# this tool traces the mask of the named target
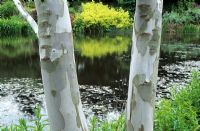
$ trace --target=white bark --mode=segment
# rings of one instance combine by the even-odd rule
[[[24,18],[24,20],[25,18],[28,23],[29,23],[33,30],[36,34],[37,36],[38,32],[38,26],[34,19],[30,16],[30,15],[24,8],[19,0],[13,0],[14,3],[21,14]]]
[[[130,69],[129,82],[128,96],[126,113],[126,117],[127,131],[153,131],[153,119],[154,105],[156,88],[157,82],[158,62],[159,58],[160,44],[161,36],[162,12],[163,0],[136,0],[136,8],[134,24],[133,35],[133,40]]]
[[[45,96],[47,107],[48,114],[52,131],[88,131],[86,120],[83,112],[80,98],[79,87],[77,79],[76,69],[74,57],[74,51],[72,34],[72,30],[69,13],[66,0],[35,0],[36,8],[38,16],[38,21],[39,31],[38,33],[40,45],[39,48],[41,64],[41,68],[42,76],[45,92]]]
[[[18,9],[24,17],[29,23],[37,35],[39,39],[39,48],[41,67],[42,77],[45,94],[46,105],[47,105],[48,116],[50,123],[50,127],[51,131],[88,131],[86,120],[84,115],[81,102],[78,83],[74,55],[74,51],[72,34],[72,30],[70,18],[66,0],[35,0],[35,2],[38,18],[38,27],[33,19],[24,9],[19,1],[20,0],[13,0],[15,3]]]

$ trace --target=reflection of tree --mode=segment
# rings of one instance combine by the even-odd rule
[[[0,61],[1,59],[0,66],[0,71],[1,77],[5,76],[6,77],[34,77],[36,78],[40,77],[39,60],[38,56],[36,55],[37,49],[37,40],[34,38],[24,38],[20,37],[22,38],[13,38],[7,39],[9,38],[4,38],[0,40]]]
[[[128,77],[127,75],[129,70],[129,63],[130,59],[127,59],[125,54],[130,48],[131,39],[129,37],[121,36],[113,36],[115,37],[108,36],[110,37],[106,36],[104,37],[94,38],[88,37],[80,39],[76,39],[76,44],[75,46],[78,51],[76,59],[78,75],[80,84],[97,85],[102,85],[111,86],[111,88],[117,88],[114,86],[122,85],[118,82],[124,83],[122,82],[127,81]],[[125,85],[126,87],[126,84],[122,84],[123,86]]]
[[[41,75],[40,70],[39,60],[38,56],[34,56],[30,57],[20,57],[11,59],[7,59],[1,60],[0,65],[0,76],[3,77],[9,78],[16,77],[16,78],[19,77],[19,78],[24,77],[24,78],[29,77],[36,78],[40,78]]]
[[[163,41],[169,41],[167,42],[172,41],[187,43],[199,43],[200,39],[200,34],[198,33],[186,34],[188,33],[178,33],[180,34],[174,33],[167,33],[163,32],[162,37],[163,35],[162,40]]]
[[[37,41],[33,38],[15,38],[7,39],[9,38],[5,38],[0,40],[0,57],[1,59],[8,58],[14,58],[22,56],[29,55],[27,56],[34,54],[36,50],[35,50],[33,46],[35,45],[33,43]]]
[[[80,54],[77,54],[76,57],[76,61],[78,69],[78,75],[80,84],[99,85],[111,85],[111,82],[114,81],[124,79],[128,77],[127,75],[129,70],[129,59],[126,59],[126,57],[124,54],[120,55],[116,55],[116,54],[109,55],[99,58],[93,58],[93,59],[85,57],[80,56]]]
[[[196,44],[179,43],[177,42],[171,42],[167,43],[163,43],[161,46],[161,58],[164,58],[169,60],[169,62],[173,62],[179,60],[184,60],[199,59],[200,55],[200,46]]]
[[[75,45],[76,49],[80,51],[81,55],[84,56],[91,58],[95,58],[105,56],[108,54],[114,54],[112,53],[122,54],[123,52],[127,52],[129,44],[130,46],[131,40],[129,37],[122,36],[118,36],[112,37],[104,36],[106,37],[92,38],[88,37],[80,39],[76,39],[76,43]]]
[[[77,54],[76,57],[76,61],[78,69],[77,72],[78,72],[79,84],[84,85],[95,85],[106,86],[110,86],[112,90],[112,95],[117,98],[114,98],[122,101],[124,100],[125,101],[127,97],[127,87],[128,80],[130,56],[128,59],[125,54],[118,55],[114,54],[105,56],[100,58],[96,58],[90,59],[92,58],[83,57],[79,54]],[[118,106],[116,107],[122,107],[122,105]],[[119,101],[118,104],[120,104],[121,103]]]

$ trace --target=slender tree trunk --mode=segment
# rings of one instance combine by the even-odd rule
[[[79,87],[77,79],[76,69],[74,57],[74,49],[73,44],[71,23],[66,0],[35,0],[36,7],[38,16],[38,23],[39,31],[38,33],[40,45],[39,48],[41,62],[41,66],[42,76],[45,93],[45,97],[47,106],[48,114],[51,125],[51,131],[84,131],[88,130],[85,117],[83,113],[82,106],[80,98]]]
[[[134,25],[133,34],[133,41],[131,59],[130,71],[129,82],[128,96],[126,113],[126,117],[127,131],[153,131],[153,124],[154,106],[155,96],[157,81],[158,63],[159,59],[160,43],[161,39],[162,17],[162,12],[163,0],[136,0],[136,8]]]
[[[88,131],[86,120],[84,115],[80,98],[79,87],[77,77],[74,55],[74,51],[72,34],[72,30],[70,18],[67,4],[67,0],[35,0],[35,2],[38,18],[38,25],[24,9],[21,5],[20,0],[13,0],[18,8],[18,9],[34,30],[37,35],[39,39],[39,48],[41,67],[42,77],[45,94],[45,98],[46,102],[51,131]]]

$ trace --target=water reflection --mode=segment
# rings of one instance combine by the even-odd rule
[[[121,111],[124,109],[127,96],[127,85],[128,81],[131,45],[131,41],[130,37],[124,36],[108,36],[104,37],[97,37],[95,38],[91,37],[75,38],[75,54],[77,67],[78,79],[81,86],[80,87],[81,95],[85,113],[89,116],[94,113],[100,115],[104,115],[108,112],[117,111]],[[30,38],[17,38],[13,39],[5,39],[1,40],[0,45],[0,100],[8,100],[17,104],[19,114],[21,114],[20,110],[32,114],[33,108],[36,103],[40,103],[42,106],[43,89],[42,89],[40,69],[39,59],[37,51],[37,40]],[[195,68],[200,71],[200,51],[199,38],[192,35],[190,40],[183,37],[174,37],[172,40],[171,36],[163,35],[164,36],[161,47],[161,56],[159,70],[159,77],[157,97],[169,97],[169,93],[168,89],[172,84],[176,83],[183,86],[188,80],[191,68]],[[5,115],[7,115],[7,107],[1,107],[0,114],[5,114],[0,116],[0,124],[9,124],[3,121]],[[12,116],[5,119],[16,120]],[[17,115],[16,117],[21,117],[21,115]],[[11,98],[7,96],[12,96],[12,100]],[[17,108],[16,107],[9,107],[11,108]],[[4,112],[1,110],[5,109]]]
[[[31,38],[27,37],[29,38],[19,37],[21,38],[1,38],[0,41],[0,59],[14,58],[21,57],[25,57],[29,56],[33,54],[37,51],[35,47],[37,44],[37,40],[35,38],[29,37]]]
[[[115,53],[116,54],[121,54],[128,51],[128,48],[131,43],[131,39],[130,37],[122,36],[116,36],[112,37],[106,36],[102,37],[101,35],[101,37],[97,37],[93,38],[89,37],[76,38],[75,41],[75,48],[80,52],[81,56],[84,56],[88,58],[100,58],[109,54],[110,55]]]
[[[177,42],[163,42],[161,46],[161,57],[169,60],[174,60],[170,62],[177,61],[182,60],[180,61],[187,60],[198,60],[200,56],[200,44],[183,43]]]

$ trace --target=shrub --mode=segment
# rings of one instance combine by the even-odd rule
[[[187,11],[187,15],[193,16],[192,17],[192,22],[191,23],[199,25],[197,24],[200,24],[200,8],[194,8],[192,9],[191,9]]]
[[[190,8],[187,10],[185,10],[181,12],[177,11],[173,11],[164,13],[163,17],[163,21],[165,25],[167,23],[180,24],[192,24],[199,25],[200,23],[200,8],[194,7],[195,8]]]
[[[183,131],[194,130],[197,126],[198,128],[198,122],[200,122],[200,94],[199,96],[200,90],[200,72],[195,72],[197,73],[193,73],[192,81],[189,85],[184,88],[177,88],[172,90],[172,95],[170,100],[162,100],[158,105],[156,109],[155,118],[156,116],[155,125],[155,130],[158,131],[164,130],[169,131],[167,130],[178,131]]]
[[[89,32],[93,30],[98,31],[96,32],[107,31],[113,28],[121,29],[123,28],[127,28],[131,26],[131,20],[129,16],[128,12],[126,12],[120,8],[120,9],[109,8],[107,5],[103,5],[102,3],[89,2],[89,3],[82,4],[82,12],[76,15],[74,23],[74,27],[75,31],[80,31]]]
[[[188,10],[194,7],[194,1],[196,0],[178,0],[177,3],[178,6],[173,10],[176,10],[178,12],[183,13],[187,10]]]
[[[183,24],[190,23],[193,19],[194,18],[190,15],[184,15],[186,14],[182,15],[176,12],[172,11],[173,12],[168,12],[164,13],[163,18],[163,22],[164,24],[169,23],[179,24]]]
[[[31,29],[27,22],[24,21],[20,18],[16,16],[14,16],[9,19],[0,19],[0,36],[4,36],[19,35],[27,35],[31,33]]]
[[[13,2],[12,1],[9,1],[5,2],[1,5],[0,3],[0,18],[8,18],[16,14],[17,14],[18,11],[17,10]]]
[[[117,1],[119,5],[119,6],[123,7],[123,8],[128,10],[132,17],[133,16],[134,16],[136,1],[137,0],[117,0]]]

